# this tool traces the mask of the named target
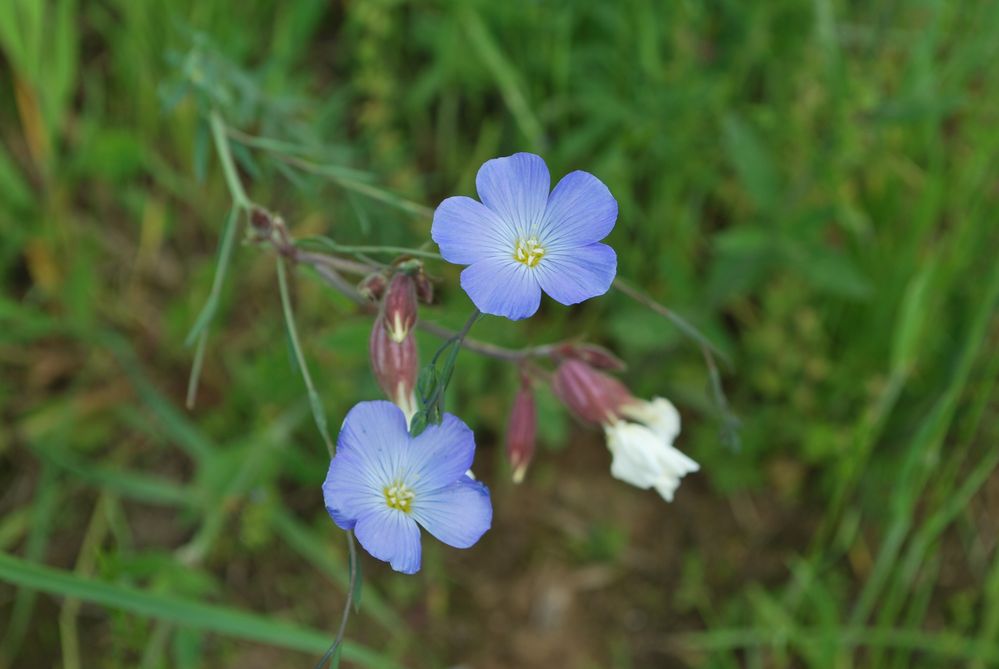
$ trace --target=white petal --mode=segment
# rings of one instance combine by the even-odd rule
[[[700,468],[697,463],[676,449],[650,428],[640,424],[620,421],[604,427],[612,457],[611,473],[614,477],[642,489],[655,488],[665,500],[670,501],[683,476]]]
[[[674,405],[666,398],[656,397],[651,401],[636,401],[621,408],[621,412],[628,418],[645,424],[651,429],[667,444],[671,444],[680,433],[680,416]]]

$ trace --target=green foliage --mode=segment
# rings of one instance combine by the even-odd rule
[[[232,183],[285,219],[299,240],[364,259],[383,246],[421,250],[441,299],[420,316],[459,330],[472,305],[457,287],[457,269],[435,261],[427,241],[431,208],[446,194],[473,194],[475,169],[487,158],[520,150],[543,152],[554,177],[582,168],[605,179],[620,204],[613,236],[621,274],[704,332],[731,364],[718,363],[729,403],[742,422],[739,452],[719,440],[718,407],[701,352],[679,328],[616,291],[571,312],[546,300],[538,317],[517,325],[484,318],[469,335],[512,347],[582,336],[613,348],[630,365],[623,378],[638,395],[672,397],[685,419],[680,446],[703,465],[670,506],[610,480],[599,434],[583,432],[539,389],[541,449],[526,483],[516,489],[501,481],[503,420],[518,380],[512,367],[462,351],[445,400],[477,430],[477,472],[493,486],[499,519],[485,546],[458,557],[427,547],[426,574],[407,580],[366,562],[363,595],[340,660],[362,666],[451,666],[472,656],[529,666],[514,642],[568,591],[600,632],[579,628],[580,666],[660,666],[680,659],[693,666],[994,666],[999,660],[999,556],[988,536],[999,454],[996,248],[999,22],[997,3],[685,2],[427,2],[399,0],[207,3],[190,0],[8,0],[0,3],[0,434],[0,581],[0,665],[203,667],[243,663],[247,641],[286,649],[277,666],[308,666],[329,646],[349,587],[349,561],[318,495],[329,455],[314,422],[332,438],[349,405],[378,395],[365,362],[370,319],[307,272],[293,272],[263,247],[241,242],[247,211]],[[533,573],[531,607],[522,609],[511,566]],[[216,160],[219,131],[233,147],[231,165]],[[420,334],[424,363],[441,342]]]

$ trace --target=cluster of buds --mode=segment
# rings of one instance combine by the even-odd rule
[[[418,409],[414,393],[419,366],[417,349],[413,329],[417,320],[417,301],[415,280],[408,274],[399,271],[389,280],[379,273],[363,281],[359,289],[381,298],[381,308],[373,326],[369,342],[369,354],[373,372],[382,390],[406,415],[408,422]],[[380,277],[388,285],[379,285],[379,280],[373,277]]]
[[[555,394],[580,419],[603,427],[612,456],[611,474],[617,478],[642,489],[654,488],[666,501],[671,501],[684,475],[699,470],[697,463],[672,446],[680,431],[680,417],[674,406],[665,398],[654,398],[650,402],[635,398],[620,381],[594,366],[595,358],[590,353],[563,359],[556,370],[552,384]]]
[[[394,276],[389,272],[376,272],[365,277],[357,286],[358,292],[367,299],[373,302],[380,302],[385,295],[395,277],[402,276],[409,277],[416,300],[421,303],[429,305],[433,303],[434,293],[433,282],[425,272],[421,262],[407,259],[396,266]],[[409,287],[405,285],[403,293],[393,299],[405,301],[409,296]]]

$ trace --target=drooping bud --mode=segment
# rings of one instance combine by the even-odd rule
[[[529,381],[525,377],[515,397],[509,418],[506,442],[506,453],[513,472],[512,477],[514,483],[519,483],[523,480],[534,453],[536,444],[537,418],[535,402]]]
[[[401,408],[408,422],[416,412],[417,408],[414,392],[418,373],[418,356],[415,339],[411,334],[399,342],[393,340],[384,324],[383,317],[379,316],[374,323],[369,342],[369,353],[372,370],[380,386],[390,400]]]
[[[396,342],[402,342],[407,336],[415,324],[417,319],[416,285],[412,277],[404,273],[396,273],[392,278],[388,286],[384,302],[384,323],[387,331],[392,340]]]
[[[552,386],[555,393],[564,404],[581,419],[594,423],[608,424],[618,418],[620,408],[634,400],[627,388],[618,380],[578,359],[567,359],[560,364],[553,378]]]
[[[388,285],[388,280],[384,273],[378,272],[367,276],[358,284],[357,289],[360,294],[372,302],[378,302],[383,296]]]
[[[433,303],[434,291],[434,287],[432,282],[421,267],[414,278],[417,298],[421,302],[428,305]]]
[[[249,222],[250,220],[250,228],[253,232],[254,237],[254,241],[265,241],[270,239],[273,230],[274,220],[272,214],[266,210],[260,207],[253,207],[250,213]]]
[[[582,361],[597,369],[612,371],[623,371],[626,367],[625,363],[606,348],[593,344],[585,344],[566,343],[558,347],[557,354],[564,358],[574,358]]]

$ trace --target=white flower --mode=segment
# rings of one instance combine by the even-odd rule
[[[608,446],[613,456],[611,472],[614,477],[642,489],[654,488],[666,501],[671,501],[682,477],[699,469],[699,464],[673,447],[672,443],[680,431],[680,417],[674,406],[665,398],[655,398],[650,402],[636,400],[620,407],[620,414],[637,422],[617,419],[604,423]]]

